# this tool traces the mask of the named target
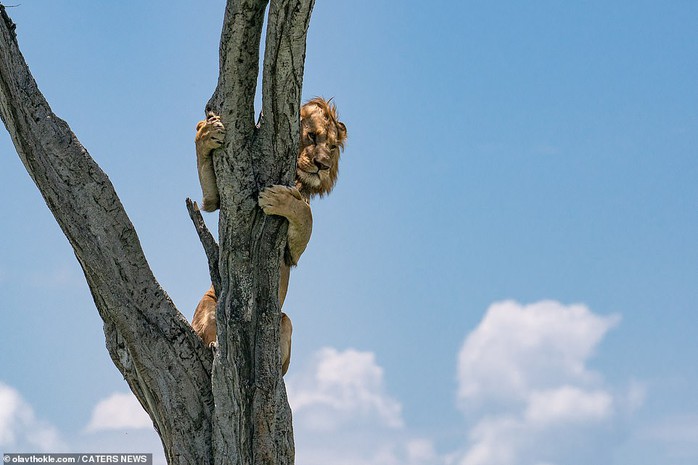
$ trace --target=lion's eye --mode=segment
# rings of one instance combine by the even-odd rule
[[[337,149],[337,145],[331,145],[330,148],[331,151],[333,151]]]
[[[314,143],[316,142],[316,134],[313,132],[308,132],[307,135],[310,140]]]

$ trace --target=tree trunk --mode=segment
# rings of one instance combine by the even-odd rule
[[[260,189],[272,184],[292,184],[299,134],[299,115],[307,30],[314,0],[270,0],[263,74],[263,116],[255,126],[254,103],[262,28],[268,0],[228,0],[221,39],[219,82],[207,108],[220,115],[228,130],[224,146],[214,156],[221,201],[219,266],[211,266],[213,282],[220,282],[219,305],[217,310],[218,348],[212,356],[157,282],[146,261],[138,237],[107,175],[100,169],[64,121],[55,116],[37,86],[19,50],[12,22],[0,3],[0,114],[22,161],[73,248],[83,270],[101,318],[110,356],[151,418],[161,438],[168,464],[293,464],[294,454],[291,415],[281,374],[279,343],[280,310],[277,295],[279,270],[285,238],[286,222],[263,214],[256,202]]]

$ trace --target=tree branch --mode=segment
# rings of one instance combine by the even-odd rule
[[[304,70],[307,32],[315,0],[271,0],[265,48],[262,102],[265,124],[261,127],[273,144],[261,153],[268,157],[285,160],[283,172],[271,173],[274,179],[281,179],[284,184],[291,184],[295,178],[295,165],[299,141],[300,103]],[[258,162],[262,164],[269,164],[269,158]],[[270,180],[262,180],[263,185],[268,185]]]
[[[220,246],[216,260],[214,241],[191,203],[187,206],[207,253],[212,279],[216,285],[216,263],[220,278],[217,311],[218,348],[213,358],[156,281],[146,261],[137,236],[109,180],[85,150],[65,122],[56,117],[38,89],[17,46],[14,27],[4,8],[0,8],[0,114],[11,136],[20,157],[73,248],[82,268],[103,323],[109,354],[151,417],[163,441],[168,463],[287,465],[295,462],[291,415],[282,378],[279,341],[281,311],[278,300],[279,271],[286,239],[286,220],[266,216],[257,205],[259,189],[271,184],[289,184],[293,181],[299,134],[299,116],[306,36],[313,0],[272,0],[269,14],[263,90],[264,119],[258,130],[254,123],[254,98],[259,70],[259,45],[267,0],[228,0],[221,41],[219,82],[207,108],[220,115],[228,130],[224,146],[213,155],[221,199],[219,226]]]
[[[186,201],[187,210],[196,230],[205,252],[208,260],[209,270],[213,287],[216,295],[220,295],[221,281],[219,270],[219,247],[210,231],[207,227],[202,215],[196,202],[194,202],[188,197]]]
[[[7,13],[4,5],[0,4],[0,15],[1,19],[5,22],[6,26],[10,32],[11,39],[16,43],[16,25],[10,18]]]
[[[260,43],[265,11],[268,0],[228,0],[226,8],[220,46],[219,80],[215,91],[205,108],[221,116],[223,122],[228,129],[228,139],[236,147],[242,147],[254,130],[254,98],[258,73]]]
[[[0,114],[22,161],[70,243],[83,270],[100,315],[103,319],[109,352],[141,403],[149,413],[161,435],[170,463],[213,463],[210,442],[213,398],[208,380],[211,369],[211,355],[156,281],[146,261],[135,231],[110,181],[73,134],[68,125],[54,114],[38,88],[18,48],[12,24],[3,7],[0,25]]]

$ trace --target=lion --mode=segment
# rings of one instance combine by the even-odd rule
[[[332,191],[337,181],[340,155],[343,150],[347,136],[346,126],[338,118],[336,105],[320,97],[307,101],[301,108],[301,125],[300,144],[296,167],[295,186],[274,185],[261,190],[258,202],[265,214],[285,217],[289,221],[284,258],[280,270],[279,303],[282,308],[286,297],[291,267],[296,266],[309,241],[312,230],[312,214],[309,200],[316,196],[322,197]],[[203,211],[214,211],[220,207],[220,199],[212,159],[215,150],[222,145],[225,135],[225,128],[218,115],[209,114],[206,120],[198,123],[195,141],[198,172],[203,195],[202,206]],[[212,286],[204,295],[197,306],[192,323],[193,328],[208,347],[216,342],[216,329],[215,310],[218,301]],[[282,360],[282,375],[287,372],[290,362],[292,325],[290,318],[282,311],[280,341]]]

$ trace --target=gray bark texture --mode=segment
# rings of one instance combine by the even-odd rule
[[[18,47],[14,25],[0,3],[0,114],[22,161],[73,248],[84,273],[104,326],[107,347],[112,359],[151,418],[161,438],[168,464],[223,465],[294,464],[294,448],[291,415],[281,374],[279,346],[280,309],[277,296],[279,273],[286,233],[286,220],[266,216],[256,204],[260,189],[273,184],[292,184],[299,137],[299,114],[307,32],[314,0],[227,0],[220,49],[220,73],[218,85],[206,108],[220,115],[227,129],[225,145],[213,155],[221,199],[218,252],[193,206],[188,206],[209,258],[212,282],[218,286],[219,305],[217,309],[218,347],[213,353],[205,347],[154,277],[146,261],[136,233],[108,177],[93,160],[64,121],[54,114],[39,90]],[[262,88],[263,116],[255,125],[254,105],[262,29],[267,6],[268,14]]]

